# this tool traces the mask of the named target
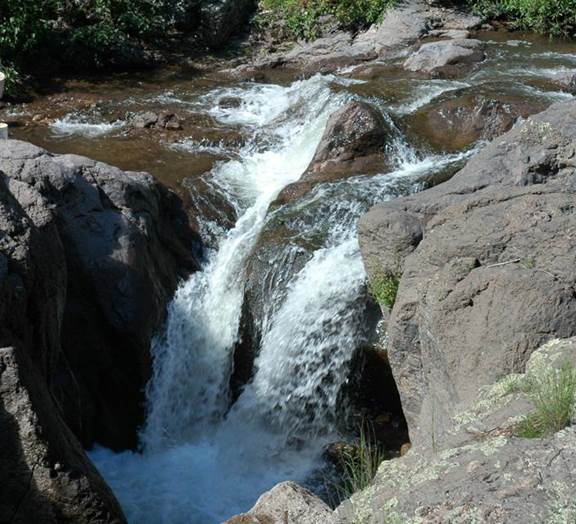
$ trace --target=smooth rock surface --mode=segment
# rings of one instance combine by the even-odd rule
[[[484,60],[486,56],[484,50],[485,44],[479,40],[471,39],[451,39],[443,41],[426,43],[421,45],[417,52],[408,58],[404,63],[405,69],[412,72],[418,72],[437,77],[451,77],[456,76],[468,67]]]
[[[365,102],[353,101],[331,115],[311,163],[298,182],[292,183],[282,190],[275,204],[289,202],[300,197],[311,189],[315,184],[361,174],[367,174],[385,171],[386,164],[386,147],[390,140],[390,129],[381,112]]]

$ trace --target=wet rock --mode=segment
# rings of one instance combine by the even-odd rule
[[[137,446],[137,430],[143,419],[143,390],[151,371],[150,342],[165,317],[166,307],[180,279],[198,267],[194,255],[197,238],[192,234],[178,198],[159,184],[149,174],[125,172],[107,165],[74,155],[55,156],[24,142],[9,140],[0,142],[0,161],[11,194],[26,215],[44,233],[34,241],[44,245],[27,263],[38,269],[34,280],[11,279],[10,298],[0,308],[9,346],[25,339],[35,356],[34,360],[62,408],[66,422],[86,446],[96,441],[117,449]],[[8,246],[9,267],[24,259],[27,236],[19,234]],[[17,299],[30,285],[38,297],[22,305]]]
[[[526,118],[532,114],[542,111],[547,105],[544,101],[528,99],[524,96],[493,92],[480,90],[467,90],[456,93],[450,93],[427,105],[407,117],[408,132],[438,150],[449,151],[458,151],[471,146],[479,140],[490,140],[509,130],[519,118]]]
[[[449,40],[422,44],[417,52],[408,58],[404,63],[404,67],[409,71],[423,73],[437,77],[454,77],[461,73],[467,68],[476,63],[483,61],[486,56],[484,50],[485,44],[479,40],[469,39],[454,39]]]
[[[182,123],[180,117],[174,113],[166,111],[155,113],[151,111],[146,111],[127,116],[128,125],[136,129],[151,129],[149,128],[172,130],[182,130]]]
[[[138,113],[129,119],[129,121],[133,127],[140,129],[149,128],[153,126],[158,122],[158,116],[155,112],[147,111],[146,112]]]
[[[230,518],[225,524],[329,524],[333,522],[333,512],[324,502],[305,489],[293,482],[282,482],[261,496],[251,510],[247,513]]]
[[[465,410],[477,396],[480,389],[508,372],[521,370],[532,351],[554,336],[569,337],[576,334],[576,299],[571,291],[576,283],[573,267],[576,262],[576,216],[573,211],[576,127],[576,103],[571,101],[554,105],[544,112],[530,118],[490,144],[449,181],[421,193],[374,207],[359,223],[359,238],[365,264],[369,271],[393,271],[400,268],[403,273],[397,298],[388,325],[388,347],[390,362],[400,392],[412,442],[420,449],[443,449],[447,444],[454,413]]]
[[[288,202],[301,197],[311,189],[317,183],[335,180],[349,176],[379,172],[384,171],[386,164],[386,147],[390,139],[390,131],[389,126],[380,112],[367,103],[354,101],[334,113],[329,120],[322,138],[314,157],[307,169],[298,182],[288,185],[280,194],[275,204]]]
[[[521,390],[512,393],[511,384],[520,383],[527,376],[518,374],[505,377],[478,395],[470,410],[456,413],[452,427],[457,428],[453,434],[460,437],[460,442],[443,451],[427,454],[416,448],[401,458],[385,462],[380,466],[378,474],[370,487],[354,495],[336,510],[336,523],[349,524],[361,521],[370,524],[385,522],[477,522],[522,524],[528,522],[568,522],[573,519],[576,509],[573,499],[573,481],[571,473],[576,465],[576,429],[569,427],[547,438],[528,439],[515,437],[512,428],[519,419],[532,411],[533,407]],[[543,366],[555,366],[567,360],[572,362],[576,361],[576,340],[554,340],[537,350],[528,363],[528,373],[533,374]]]
[[[63,420],[43,380],[24,349],[8,347],[0,349],[0,471],[0,521],[15,524],[77,522],[104,524],[120,524],[126,522],[121,509],[113,494],[88,459],[79,443]]]
[[[560,87],[563,90],[576,96],[576,74],[569,72],[568,73],[564,73],[556,75],[553,78],[554,83]]]

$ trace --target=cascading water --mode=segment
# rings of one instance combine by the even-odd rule
[[[209,254],[204,268],[180,288],[170,306],[165,330],[155,343],[154,375],[148,390],[149,411],[142,437],[143,452],[115,454],[100,448],[91,455],[120,500],[131,523],[212,524],[249,508],[261,493],[284,479],[304,482],[319,466],[321,453],[327,443],[337,438],[335,422],[341,412],[341,395],[355,351],[366,338],[365,311],[365,275],[355,234],[356,219],[375,201],[391,198],[397,190],[396,182],[434,171],[462,158],[463,154],[419,160],[399,135],[393,150],[399,169],[386,175],[348,180],[320,186],[297,204],[303,208],[291,226],[305,234],[323,232],[323,246],[310,255],[303,268],[290,276],[289,283],[263,323],[262,342],[252,381],[247,384],[236,403],[229,409],[229,385],[240,320],[246,262],[263,227],[269,218],[268,207],[284,186],[297,180],[310,162],[329,116],[350,95],[332,93],[329,84],[340,79],[319,76],[287,86],[257,86],[216,91],[207,96],[214,118],[250,128],[252,138],[236,158],[216,167],[211,180],[232,203],[240,215],[235,227],[221,237],[217,250]],[[217,100],[231,95],[243,99],[239,107],[223,110]]]

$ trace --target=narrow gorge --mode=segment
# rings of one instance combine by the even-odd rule
[[[0,523],[259,524],[509,523],[574,522],[576,446],[573,405],[566,424],[552,433],[525,439],[516,427],[534,408],[529,386],[549,370],[576,363],[576,224],[574,210],[576,156],[576,50],[573,41],[508,31],[464,10],[413,0],[391,7],[376,25],[355,33],[329,27],[318,38],[250,56],[235,52],[195,59],[193,66],[164,66],[152,72],[115,74],[106,78],[71,80],[28,101],[2,103],[0,119],[9,123],[10,139],[0,141]],[[386,455],[375,477],[355,493],[343,493],[342,457],[366,437]]]

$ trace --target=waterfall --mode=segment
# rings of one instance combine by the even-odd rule
[[[354,353],[366,338],[365,276],[355,232],[356,219],[373,203],[391,198],[402,192],[413,190],[418,177],[462,159],[465,155],[418,157],[399,132],[391,150],[397,161],[396,171],[382,175],[349,179],[318,186],[297,202],[268,214],[268,207],[285,185],[297,180],[312,159],[328,118],[350,95],[332,92],[329,84],[344,81],[332,76],[318,76],[286,86],[245,85],[211,92],[203,98],[215,120],[248,128],[251,138],[237,156],[217,166],[209,179],[236,209],[239,218],[232,230],[220,234],[217,248],[208,255],[203,269],[180,286],[169,308],[166,326],[154,344],[154,373],[148,389],[148,417],[142,432],[142,453],[125,452],[117,455],[103,448],[92,451],[92,458],[119,498],[131,524],[213,524],[248,509],[260,494],[284,479],[305,482],[320,465],[324,445],[338,438],[335,425],[343,410],[341,394]],[[284,292],[269,298],[276,303],[266,311],[261,345],[253,377],[231,408],[229,384],[241,313],[246,263],[267,220],[280,218],[293,230],[322,239],[323,245],[310,254],[299,272],[285,274],[288,282]],[[218,100],[232,96],[242,100],[238,107],[222,107]],[[292,214],[290,206],[301,206]],[[281,260],[292,260],[283,252]],[[275,271],[278,260],[270,261]]]

